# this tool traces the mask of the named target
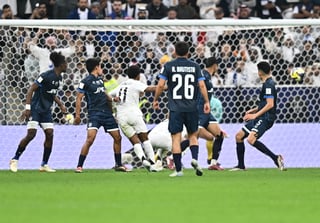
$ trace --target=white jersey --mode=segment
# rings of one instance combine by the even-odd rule
[[[119,97],[121,101],[116,103],[117,114],[116,116],[120,127],[123,132],[128,138],[132,137],[136,133],[147,132],[148,130],[143,118],[143,115],[139,107],[140,94],[144,92],[148,85],[136,80],[128,79],[120,84],[116,89],[112,90],[109,94],[114,97]]]
[[[149,86],[137,80],[129,79],[120,84],[118,87],[110,92],[110,95],[115,96],[120,98],[120,102],[116,103],[117,110],[117,114],[124,114],[124,113],[129,115],[136,114],[142,115],[142,113],[139,107],[140,94],[145,92],[144,91]]]
[[[149,132],[148,137],[154,149],[165,149],[163,150],[171,151],[172,149],[172,141],[171,134],[168,129],[168,124],[169,122],[167,118],[166,120],[165,120],[158,124]],[[187,131],[185,127],[184,126],[182,134],[182,138],[186,138],[187,136]]]

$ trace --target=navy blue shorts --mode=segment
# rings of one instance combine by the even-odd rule
[[[211,113],[205,114],[206,113],[203,113],[199,114],[199,121],[198,125],[204,128],[207,128],[210,123],[218,123],[218,122]]]
[[[173,134],[184,131],[183,130],[183,124],[186,128],[188,133],[193,133],[197,131],[198,131],[198,119],[199,119],[198,115],[198,111],[190,112],[184,112],[170,111],[169,118],[169,124],[168,129],[171,134]]]
[[[97,130],[101,127],[103,127],[106,133],[107,132],[114,131],[119,129],[118,125],[114,117],[111,113],[101,112],[103,111],[99,112],[91,112],[88,119],[87,128],[90,129],[97,129]]]
[[[251,131],[253,131],[257,133],[257,138],[260,138],[266,131],[272,127],[274,122],[263,118],[257,118],[259,119],[251,120],[241,129],[243,129],[245,133],[245,137],[247,137]]]
[[[53,123],[52,115],[51,111],[50,111],[43,113],[38,113],[37,111],[31,110],[31,118],[29,118],[29,121],[37,121],[39,123]]]

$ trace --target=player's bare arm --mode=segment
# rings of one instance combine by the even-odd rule
[[[153,102],[153,108],[155,109],[159,109],[158,99],[160,95],[161,95],[165,88],[165,81],[164,79],[160,79],[156,88],[155,94]]]
[[[22,114],[20,118],[20,120],[23,120],[28,121],[31,113],[31,101],[33,94],[38,88],[39,86],[35,83],[33,83],[29,89],[28,88],[26,99],[26,105],[25,110]]]
[[[244,118],[245,121],[253,120],[259,117],[274,107],[274,99],[272,98],[267,98],[267,103],[262,109],[255,113],[250,113],[245,115]]]
[[[203,81],[199,81],[199,85],[200,91],[204,99],[204,113],[208,114],[210,111],[210,103],[208,97],[207,89],[204,81],[202,80]]]
[[[80,124],[80,120],[81,122],[80,118],[81,106],[82,99],[84,95],[83,93],[79,93],[78,91],[76,99],[76,113],[74,123],[76,125]]]
[[[67,113],[66,107],[64,105],[61,101],[57,96],[54,96],[54,100],[60,108],[62,113],[65,114]]]

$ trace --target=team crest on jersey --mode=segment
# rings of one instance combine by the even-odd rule
[[[271,94],[271,88],[266,88],[266,94]]]

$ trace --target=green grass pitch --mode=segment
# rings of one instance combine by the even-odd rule
[[[40,173],[35,170],[30,171],[22,170],[14,174],[8,171],[0,171],[0,218],[3,223],[13,222],[18,223],[89,223],[93,222],[116,223],[140,223],[149,222],[153,223],[162,222],[184,223],[193,222],[203,223],[208,222],[219,223],[320,223],[320,169],[305,169],[291,169],[281,172],[276,169],[251,169],[241,172],[222,171],[218,172],[205,170],[202,177],[197,177],[191,169],[184,170],[184,176],[177,178],[167,177],[172,172],[167,170],[159,173],[149,173],[144,170],[135,170],[130,173],[115,172],[111,170],[88,170],[81,174],[76,174],[69,170],[60,170],[56,173]]]

